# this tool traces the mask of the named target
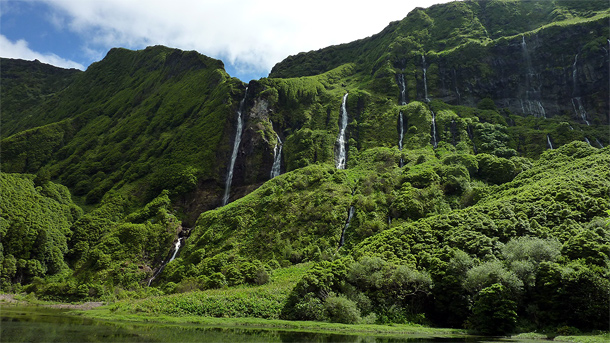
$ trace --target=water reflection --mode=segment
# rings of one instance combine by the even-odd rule
[[[48,308],[3,306],[0,310],[0,341],[5,342],[232,342],[236,343],[247,342],[318,342],[373,343],[426,342],[448,343],[453,342],[476,342],[474,338],[443,338],[410,336],[404,335],[385,336],[355,335],[290,331],[282,331],[270,329],[236,328],[227,328],[211,327],[193,324],[177,325],[172,324],[115,322],[96,320],[68,314],[65,310],[52,309]]]

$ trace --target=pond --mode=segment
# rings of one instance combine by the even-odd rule
[[[72,314],[66,310],[43,307],[1,306],[0,311],[0,342],[7,342],[236,342],[320,342],[371,343],[426,342],[481,342],[474,337],[446,338],[401,335],[379,336],[364,334],[360,335],[289,331],[275,329],[223,327],[213,327],[196,324],[171,324],[109,321],[92,319]]]

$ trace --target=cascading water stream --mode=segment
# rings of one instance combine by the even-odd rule
[[[553,146],[549,135],[547,133],[547,144],[550,150],[553,150]]]
[[[438,147],[437,140],[437,134],[435,120],[435,115],[434,111],[430,110],[432,114],[432,139],[433,147],[436,149]]]
[[[271,171],[270,178],[273,178],[280,175],[281,161],[281,155],[282,151],[283,143],[280,138],[276,133],[277,142],[274,148],[274,160]]]
[[[180,248],[182,244],[182,240],[186,238],[178,238],[178,239],[174,245],[174,249],[173,250],[172,255],[167,261],[167,262],[163,261],[161,262],[161,266],[159,268],[150,279],[147,285],[149,288],[151,284],[154,280],[164,269],[166,265],[174,260],[177,255]]]
[[[585,142],[590,146],[591,146],[591,143],[587,137],[584,137]]]
[[[536,88],[533,84],[535,74],[526,41],[524,36],[522,36],[522,41],[521,45],[522,49],[523,57],[526,63],[525,84],[525,103],[527,106],[527,110],[535,116],[538,117],[542,117],[546,119],[546,112],[540,100],[540,88],[536,89]],[[521,99],[521,105],[523,113],[526,113],[525,107]],[[532,92],[533,96],[529,96]]]
[[[600,142],[602,141],[598,141],[600,140],[596,138],[595,139],[598,145],[602,148],[604,148],[604,145]]]
[[[403,149],[404,126],[403,121],[403,114],[401,110],[399,113],[399,141],[398,143],[399,147],[399,151],[402,151]],[[401,153],[400,163],[399,167],[403,168],[404,161]]]
[[[580,97],[573,97],[572,100],[573,107],[576,114],[581,117],[582,120],[589,126],[590,124],[587,119],[587,113],[582,104],[581,99]]]
[[[399,77],[399,86],[401,94],[400,99],[400,105],[405,105],[407,104],[406,97],[406,85],[405,81],[404,74],[400,74]]]
[[[170,259],[168,263],[173,261],[177,255],[178,252],[181,246],[181,239],[179,238],[175,244],[174,249],[174,251],[171,258]]]
[[[343,99],[340,111],[340,131],[336,142],[338,149],[335,159],[337,169],[346,169],[346,159],[347,143],[345,138],[348,119],[348,115],[346,105],[348,94],[347,92],[343,98]]]
[[[531,60],[527,46],[524,35],[523,37],[522,35],[522,42],[521,44],[523,56],[526,62],[526,89],[529,89],[531,85],[531,79],[533,74],[533,70]]]
[[[573,97],[572,100],[571,98],[575,114],[578,116],[589,126],[590,124],[587,119],[587,112],[582,104],[581,97],[577,96],[579,92],[578,89],[577,75],[577,71],[578,53],[575,56],[574,62],[572,66]]]
[[[345,225],[342,231],[342,233],[340,239],[339,248],[340,248],[344,245],[345,239],[345,233],[349,226],[355,211],[355,209],[353,205],[349,207],[348,213],[348,217]]]
[[[478,153],[475,141],[474,140],[474,135],[472,129],[472,128],[469,124],[467,127],[467,132],[470,139],[473,145],[473,151],[475,155]]]
[[[576,54],[575,57],[574,62],[572,66],[573,68],[572,72],[573,90],[573,95],[576,95],[577,91],[577,68],[578,54]]]
[[[425,57],[426,56],[422,55],[422,65],[424,84],[424,98],[426,102],[430,102],[430,100],[428,97],[427,77],[427,70]]]
[[[235,163],[237,156],[242,134],[243,128],[243,121],[242,114],[247,94],[248,89],[246,86],[246,90],[243,98],[240,102],[239,107],[237,113],[237,127],[233,150],[227,176],[224,195],[223,198],[223,206],[229,202],[230,192],[234,169]]]
[[[604,148],[604,146],[600,140],[596,138],[595,137],[596,143],[601,147],[599,148]]]

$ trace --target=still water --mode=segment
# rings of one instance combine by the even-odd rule
[[[0,342],[145,342],[304,342],[387,343],[410,342],[434,342],[438,343],[453,342],[464,342],[473,343],[478,341],[471,338],[442,338],[401,335],[389,336],[354,335],[304,332],[267,329],[245,328],[211,327],[202,325],[118,322],[91,319],[69,314],[68,311],[50,308],[3,306],[0,309]]]

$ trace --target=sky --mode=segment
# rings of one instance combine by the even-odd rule
[[[195,50],[205,55],[222,60],[228,73],[246,82],[266,76],[274,65],[290,55],[365,38],[379,32],[392,21],[400,20],[416,7],[426,7],[451,0],[311,0],[301,1],[279,0],[0,0],[0,56],[39,61],[61,67],[85,70],[91,63],[101,60],[112,47],[120,47],[137,50],[154,45],[163,45],[184,50]]]

